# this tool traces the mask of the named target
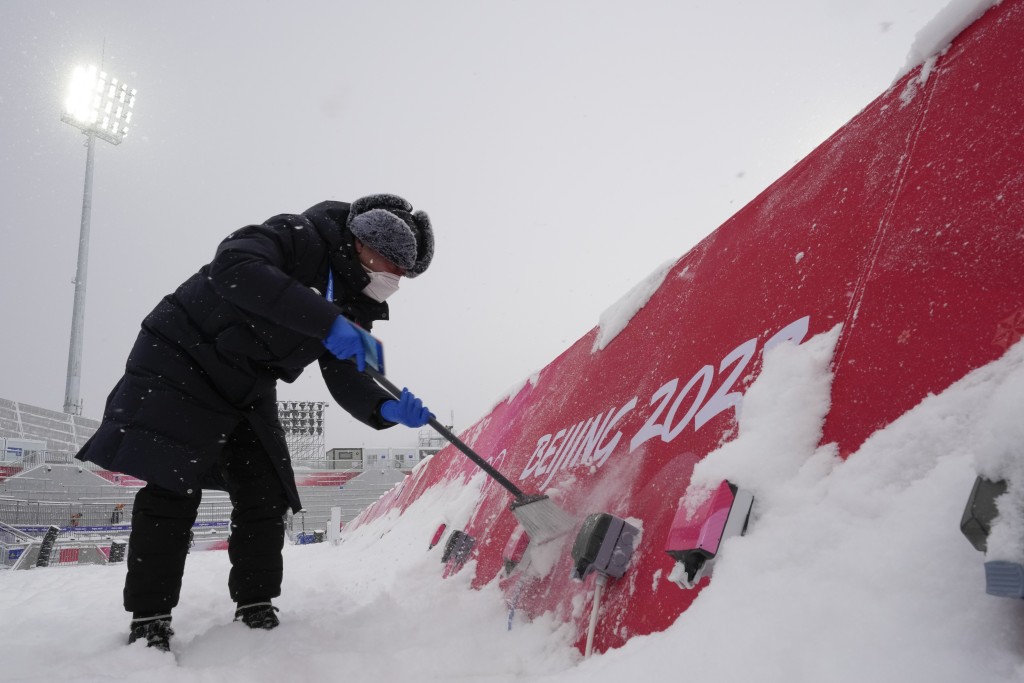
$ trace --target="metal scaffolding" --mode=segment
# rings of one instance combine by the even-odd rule
[[[278,416],[285,433],[287,446],[293,460],[322,461],[326,459],[324,436],[324,414],[327,402],[301,401],[278,401]]]

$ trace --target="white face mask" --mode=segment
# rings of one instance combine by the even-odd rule
[[[362,290],[362,293],[379,302],[383,302],[399,289],[400,276],[385,272],[372,271],[363,266],[370,279],[370,283]]]

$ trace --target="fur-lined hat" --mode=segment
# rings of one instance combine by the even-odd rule
[[[406,271],[405,277],[413,278],[425,272],[433,258],[434,244],[432,228],[428,215],[422,211],[413,212],[413,206],[403,198],[389,194],[375,194],[358,199],[351,204],[347,221],[348,228],[354,236],[393,263]]]

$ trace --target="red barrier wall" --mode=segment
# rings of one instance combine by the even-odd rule
[[[594,352],[597,328],[565,351],[514,397],[502,403],[462,437],[527,492],[548,491],[560,506],[580,516],[599,511],[640,522],[644,536],[625,580],[609,583],[596,639],[597,650],[620,645],[631,636],[663,630],[692,602],[698,591],[684,591],[665,580],[674,563],[662,550],[673,515],[696,463],[735,433],[735,405],[758,373],[764,346],[784,337],[799,341],[843,324],[835,356],[832,407],[825,424],[824,442],[835,442],[844,456],[931,393],[939,392],[971,370],[999,357],[1024,329],[1024,2],[1006,0],[964,31],[930,69],[909,74],[675,264],[661,286],[612,343]],[[475,586],[498,579],[521,610],[534,614],[550,610],[585,631],[585,618],[573,615],[572,600],[592,587],[571,580],[568,546],[546,578],[503,577],[501,550],[516,527],[507,492],[489,482],[465,531],[475,537]],[[436,482],[477,474],[472,464],[450,446],[348,527],[353,528],[394,508],[402,509]]]

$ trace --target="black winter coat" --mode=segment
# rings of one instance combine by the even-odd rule
[[[277,417],[276,380],[294,381],[307,365],[318,359],[325,382],[335,400],[356,419],[379,430],[393,425],[380,417],[379,405],[391,397],[350,361],[337,360],[321,343],[340,313],[369,331],[374,320],[387,319],[388,307],[361,294],[369,280],[358,261],[346,222],[350,204],[326,201],[299,215],[278,215],[259,225],[246,226],[227,237],[219,246],[213,260],[166,298],[147,316],[127,362],[125,373],[108,397],[101,426],[76,457],[181,493],[191,493],[199,488],[219,488],[219,478],[213,471],[226,439],[244,419],[248,421],[272,459],[295,512],[301,508],[283,430]],[[333,301],[327,301],[328,267],[333,271]]]

